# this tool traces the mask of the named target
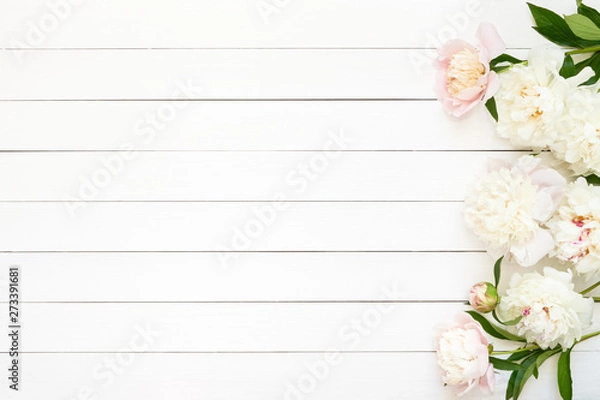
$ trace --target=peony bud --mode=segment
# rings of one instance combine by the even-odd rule
[[[495,286],[488,282],[479,282],[472,287],[469,294],[469,302],[472,307],[477,311],[482,313],[486,313],[490,312],[495,309],[499,301],[499,297]]]

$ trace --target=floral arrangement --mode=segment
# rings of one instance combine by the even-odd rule
[[[563,399],[573,399],[573,381],[570,364],[572,348],[600,333],[590,331],[595,302],[600,299],[589,295],[600,285],[600,185],[600,126],[600,12],[578,0],[576,13],[564,16],[532,4],[528,4],[535,24],[534,29],[552,43],[531,50],[526,61],[505,53],[504,43],[494,27],[487,23],[481,24],[477,33],[478,44],[472,44],[457,39],[449,41],[438,50],[435,91],[439,101],[450,114],[457,118],[483,105],[494,119],[498,135],[508,140],[516,149],[531,151],[512,163],[491,159],[486,173],[478,179],[465,200],[464,218],[468,227],[484,244],[496,261],[493,267],[494,282],[479,282],[472,287],[468,296],[471,309],[458,316],[453,323],[442,328],[437,337],[437,353],[443,383],[454,388],[459,396],[477,387],[484,393],[493,393],[496,371],[507,371],[506,399],[518,399],[529,378],[538,378],[540,365],[552,357],[558,357],[557,389]],[[503,289],[499,287],[504,260],[525,268],[509,277]],[[490,337],[511,344],[508,350],[497,351],[489,341]],[[577,290],[574,278],[584,283]]]

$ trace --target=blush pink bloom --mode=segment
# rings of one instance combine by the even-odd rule
[[[485,102],[495,94],[499,88],[499,79],[496,73],[490,70],[490,61],[501,54],[505,50],[505,45],[494,26],[488,23],[482,23],[479,27],[477,34],[480,46],[476,47],[460,39],[450,40],[438,49],[438,57],[434,63],[436,70],[436,83],[434,89],[436,96],[450,114],[456,117],[460,117],[481,102]]]
[[[475,387],[479,387],[480,391],[486,394],[493,394],[495,380],[493,367],[489,361],[488,341],[480,324],[467,314],[461,313],[455,317],[455,321],[444,329],[442,333],[438,336],[436,349],[438,358],[438,363],[442,371],[442,380],[446,385],[453,386],[458,395],[463,395]]]

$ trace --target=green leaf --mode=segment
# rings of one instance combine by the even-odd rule
[[[582,86],[592,85],[596,83],[600,78],[600,51],[599,53],[595,53],[592,57],[586,60],[581,63],[580,70],[581,70],[587,66],[591,67],[594,72],[595,72],[595,76],[594,76],[587,81],[582,84]]]
[[[514,399],[517,400],[529,378],[533,376],[537,379],[539,375],[539,367],[548,359],[560,351],[560,347],[559,349],[541,350],[533,351],[530,357],[526,358],[521,364],[524,370],[519,370],[515,379],[513,394]]]
[[[485,103],[486,110],[487,109],[496,122],[498,122],[499,116],[498,118],[498,113],[495,99],[496,98],[492,97]]]
[[[507,360],[512,361],[517,361],[522,359],[526,357],[531,353],[526,351],[525,351],[522,351],[511,354],[507,359]]]
[[[570,362],[571,353],[572,347],[561,354],[558,361],[558,383],[560,395],[563,400],[572,400],[573,396],[572,384],[573,384],[572,380]]]
[[[490,63],[491,66],[495,66],[501,63],[503,63],[507,62],[511,64],[517,64],[525,62],[526,61],[517,58],[508,54],[504,53],[491,60]]]
[[[520,364],[494,357],[489,357],[490,362],[496,370],[512,371],[519,370],[523,369],[523,368]]]
[[[580,38],[587,40],[594,41],[600,41],[600,29],[592,20],[585,16],[580,14],[575,14],[571,15],[565,16],[565,21],[574,34]]]
[[[600,12],[593,8],[585,5],[580,1],[578,3],[578,13],[587,17],[594,22],[594,24],[598,27],[600,27]]]
[[[523,368],[517,372],[514,383],[512,397],[517,400],[521,393],[525,385],[528,380],[533,374],[536,364],[537,358],[544,352],[541,350],[536,350],[531,353],[527,358],[525,358],[521,364]]]
[[[565,20],[557,14],[552,11],[542,7],[527,3],[536,24],[533,28],[539,33],[552,42],[561,46],[583,48],[594,43],[578,37],[573,32]]]
[[[594,185],[596,186],[600,185],[600,177],[594,174],[592,174],[585,177],[585,178],[588,184]]]
[[[569,78],[577,75],[577,73],[574,61],[571,55],[567,55],[564,60],[563,64],[559,72],[560,76],[564,77],[565,78]]]
[[[536,360],[536,369],[540,367],[545,361],[562,350],[561,348],[554,348],[556,349],[545,350]]]
[[[495,262],[494,267],[494,274],[495,286],[498,287],[500,281],[501,273],[501,267],[504,256],[502,256]]]
[[[533,370],[533,375],[536,380],[539,378],[539,368],[536,362],[536,366],[535,364]]]
[[[480,323],[485,332],[486,332],[491,336],[500,339],[505,340],[509,340],[521,342],[525,342],[525,339],[524,339],[505,330],[492,324],[482,315],[474,311],[464,311],[473,317],[476,321]]]
[[[510,376],[507,386],[505,399],[508,400],[514,397],[515,390],[515,386],[518,377],[522,380],[520,373],[524,372],[524,368],[522,364],[521,369],[513,371]],[[532,356],[536,353],[540,353],[540,350],[534,350],[529,352],[525,351],[518,352],[510,355],[507,360],[512,361],[517,361],[528,358]]]
[[[490,70],[497,72],[501,72],[511,67],[512,65],[525,63],[526,61],[517,58],[505,53],[498,56],[490,61]]]
[[[533,28],[541,35],[552,42],[560,46],[583,48],[600,44],[599,40],[589,40],[578,37],[571,29],[565,20],[559,15],[554,12],[542,7],[527,3],[536,24]]]
[[[509,400],[513,398],[514,390],[515,383],[517,375],[519,374],[519,370],[517,370],[512,372],[509,378],[507,385],[505,397],[505,400]]]

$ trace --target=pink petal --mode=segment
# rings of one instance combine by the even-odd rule
[[[477,34],[479,41],[483,47],[487,50],[488,58],[488,62],[495,58],[504,52],[505,48],[505,44],[494,25],[486,22],[482,22],[478,29]]]
[[[549,168],[544,168],[533,172],[530,175],[531,181],[536,185],[543,188],[556,186],[557,187],[564,187],[566,184],[566,180],[561,174],[554,170]]]
[[[482,376],[479,382],[479,387],[481,391],[485,394],[489,395],[493,394],[495,385],[495,380],[494,369],[492,365],[490,364],[484,376]]]
[[[497,73],[492,71],[488,75],[487,87],[484,98],[483,99],[484,102],[488,100],[496,94],[500,87],[500,82]]]
[[[463,40],[459,39],[454,39],[448,41],[438,48],[439,59],[449,59],[456,53],[461,51],[465,49],[469,49],[474,53],[478,53],[475,47],[469,43]]]

